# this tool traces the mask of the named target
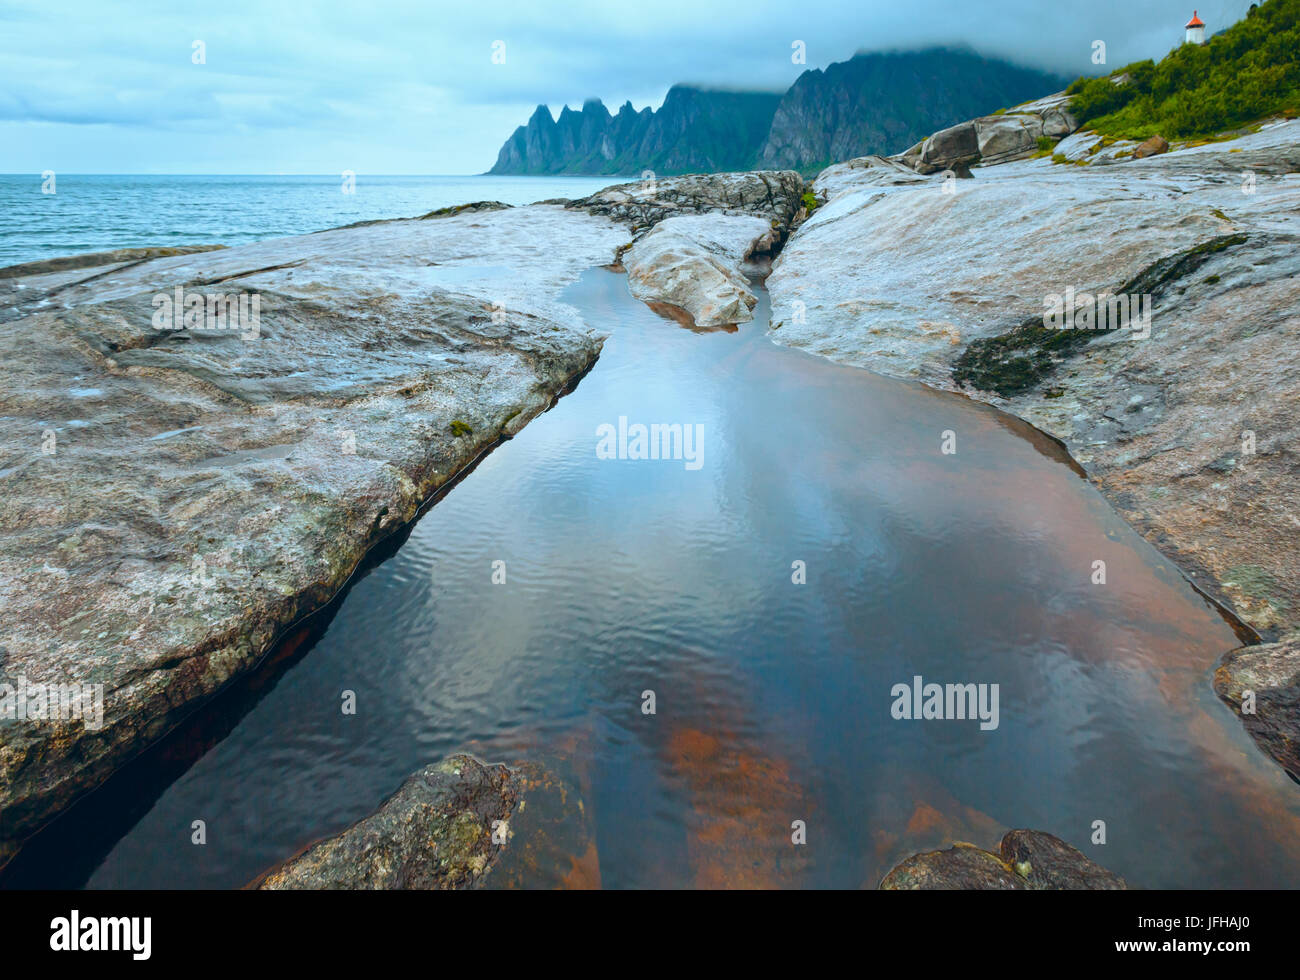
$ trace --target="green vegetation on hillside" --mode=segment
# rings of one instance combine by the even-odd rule
[[[1081,123],[1098,132],[1133,139],[1144,139],[1157,133],[1169,138],[1204,136],[1241,126],[1271,115],[1300,114],[1300,0],[1266,0],[1244,19],[1202,45],[1182,44],[1157,64],[1150,59],[1129,65],[1110,77],[1078,79],[1067,90],[1074,96],[1073,107]],[[1116,85],[1112,79],[1125,76],[1127,80]]]

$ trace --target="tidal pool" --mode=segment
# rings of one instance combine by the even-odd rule
[[[1139,887],[1286,887],[1300,871],[1300,794],[1211,693],[1210,674],[1220,654],[1239,643],[1227,625],[1160,555],[1124,524],[1049,437],[985,405],[812,357],[769,341],[765,295],[752,322],[734,330],[691,332],[630,298],[621,275],[593,269],[566,296],[609,339],[597,364],[555,407],[486,457],[368,565],[330,609],[293,633],[262,667],[41,834],[6,871],[6,886],[239,887],[291,854],[369,813],[413,770],[466,749],[488,761],[553,765],[581,791],[585,825],[581,883],[614,886],[874,887],[890,866],[912,853],[962,840],[990,847],[1013,826],[1052,831]],[[974,719],[896,718],[894,687],[922,683],[997,686],[996,726]],[[635,426],[659,423],[691,432],[699,459],[634,459]],[[539,875],[488,880],[548,886],[576,881]],[[207,844],[191,844],[193,821],[206,821]],[[340,712],[343,691],[355,691],[357,714]],[[805,823],[807,844],[791,844],[793,822]],[[1107,843],[1091,843],[1100,820]]]

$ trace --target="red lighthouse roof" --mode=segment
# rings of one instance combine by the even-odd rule
[[[1193,17],[1186,26],[1187,28],[1204,27],[1204,24],[1197,15],[1197,11],[1195,9],[1194,12]]]

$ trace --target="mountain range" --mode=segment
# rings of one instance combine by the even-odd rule
[[[961,49],[931,48],[917,51],[863,53],[825,68],[805,71],[785,93],[707,89],[688,85],[673,85],[660,108],[635,110],[628,101],[613,115],[599,99],[588,99],[579,112],[565,106],[556,120],[546,105],[539,105],[526,125],[518,127],[501,149],[490,174],[635,174],[649,170],[661,175],[758,169],[817,170],[832,162],[875,153],[899,153],[936,130],[1062,88],[1067,79]]]

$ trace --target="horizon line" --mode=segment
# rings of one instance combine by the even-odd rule
[[[158,176],[233,177],[237,176],[258,177],[322,177],[338,179],[342,172],[310,173],[265,172],[261,173],[233,172],[146,172],[124,171],[56,171],[56,176]],[[508,177],[548,178],[562,177],[575,178],[637,175],[571,174],[493,174],[486,172],[456,174],[449,173],[370,173],[357,171],[355,175],[359,177]],[[42,171],[0,171],[0,177],[34,177],[39,180]]]

